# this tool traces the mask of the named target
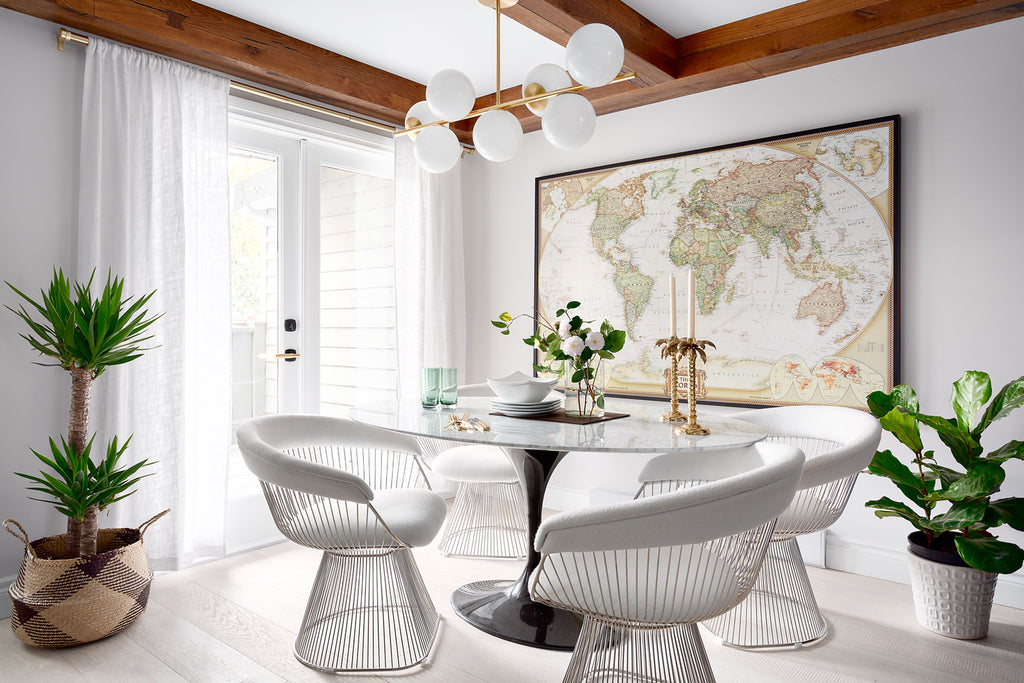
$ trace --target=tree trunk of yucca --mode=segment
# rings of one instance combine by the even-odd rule
[[[95,375],[92,369],[75,367],[70,369],[71,379],[71,403],[69,415],[69,442],[75,449],[77,453],[83,452],[88,442],[89,402],[91,394],[91,386]]]
[[[95,376],[93,369],[75,367],[70,369],[71,377],[71,405],[69,415],[69,443],[79,455],[85,450],[88,440],[89,404],[92,383]],[[67,527],[67,547],[69,557],[90,556],[96,554],[99,507],[93,506],[87,509],[83,521],[68,516]]]
[[[67,530],[68,557],[83,557],[95,555],[97,546],[99,507],[92,506],[87,509],[83,520],[78,520],[72,517],[68,517]]]

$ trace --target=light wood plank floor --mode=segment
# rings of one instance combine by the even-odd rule
[[[521,564],[515,562],[448,559],[431,547],[416,550],[417,561],[442,616],[441,632],[426,665],[406,673],[383,676],[330,676],[307,669],[292,658],[291,647],[320,554],[286,542],[185,571],[159,576],[153,585],[149,609],[137,623],[115,638],[71,649],[48,651],[27,647],[13,637],[6,619],[0,623],[0,680],[60,682],[161,681],[366,681],[532,683],[560,681],[570,654],[526,648],[484,635],[454,615],[447,599],[455,587],[474,580],[515,577]],[[823,642],[794,651],[747,652],[721,646],[704,631],[708,653],[719,681],[839,682],[882,681],[980,681],[1024,681],[1024,611],[994,606],[989,638],[979,641],[957,641],[929,633],[915,623],[909,586],[829,570],[809,569],[812,583],[832,631]]]

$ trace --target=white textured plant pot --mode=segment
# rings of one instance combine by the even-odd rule
[[[917,620],[924,627],[938,634],[959,639],[979,639],[987,636],[993,598],[998,574],[985,572],[973,568],[948,565],[917,556],[908,550],[908,556]]]

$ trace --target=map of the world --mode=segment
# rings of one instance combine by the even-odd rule
[[[892,388],[894,348],[895,184],[896,117],[538,180],[538,241],[537,290],[540,313],[548,317],[570,300],[579,300],[584,319],[606,319],[627,332],[627,343],[611,362],[608,391],[615,394],[666,396],[668,367],[654,341],[670,334],[669,276],[686,283],[686,269],[693,268],[696,281],[696,337],[714,342],[704,366],[707,400],[734,403],[779,404],[831,404],[864,407],[869,392]],[[679,319],[686,321],[687,294],[679,291]]]

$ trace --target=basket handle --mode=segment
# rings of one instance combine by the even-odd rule
[[[20,523],[12,519],[8,519],[3,522],[4,528],[16,538],[24,543],[26,547],[26,552],[34,558],[36,556],[27,533]],[[20,534],[11,528],[11,523],[20,530]]]
[[[171,509],[167,509],[152,517],[148,520],[141,524],[138,528],[141,538],[146,531],[152,524],[171,511]]]

